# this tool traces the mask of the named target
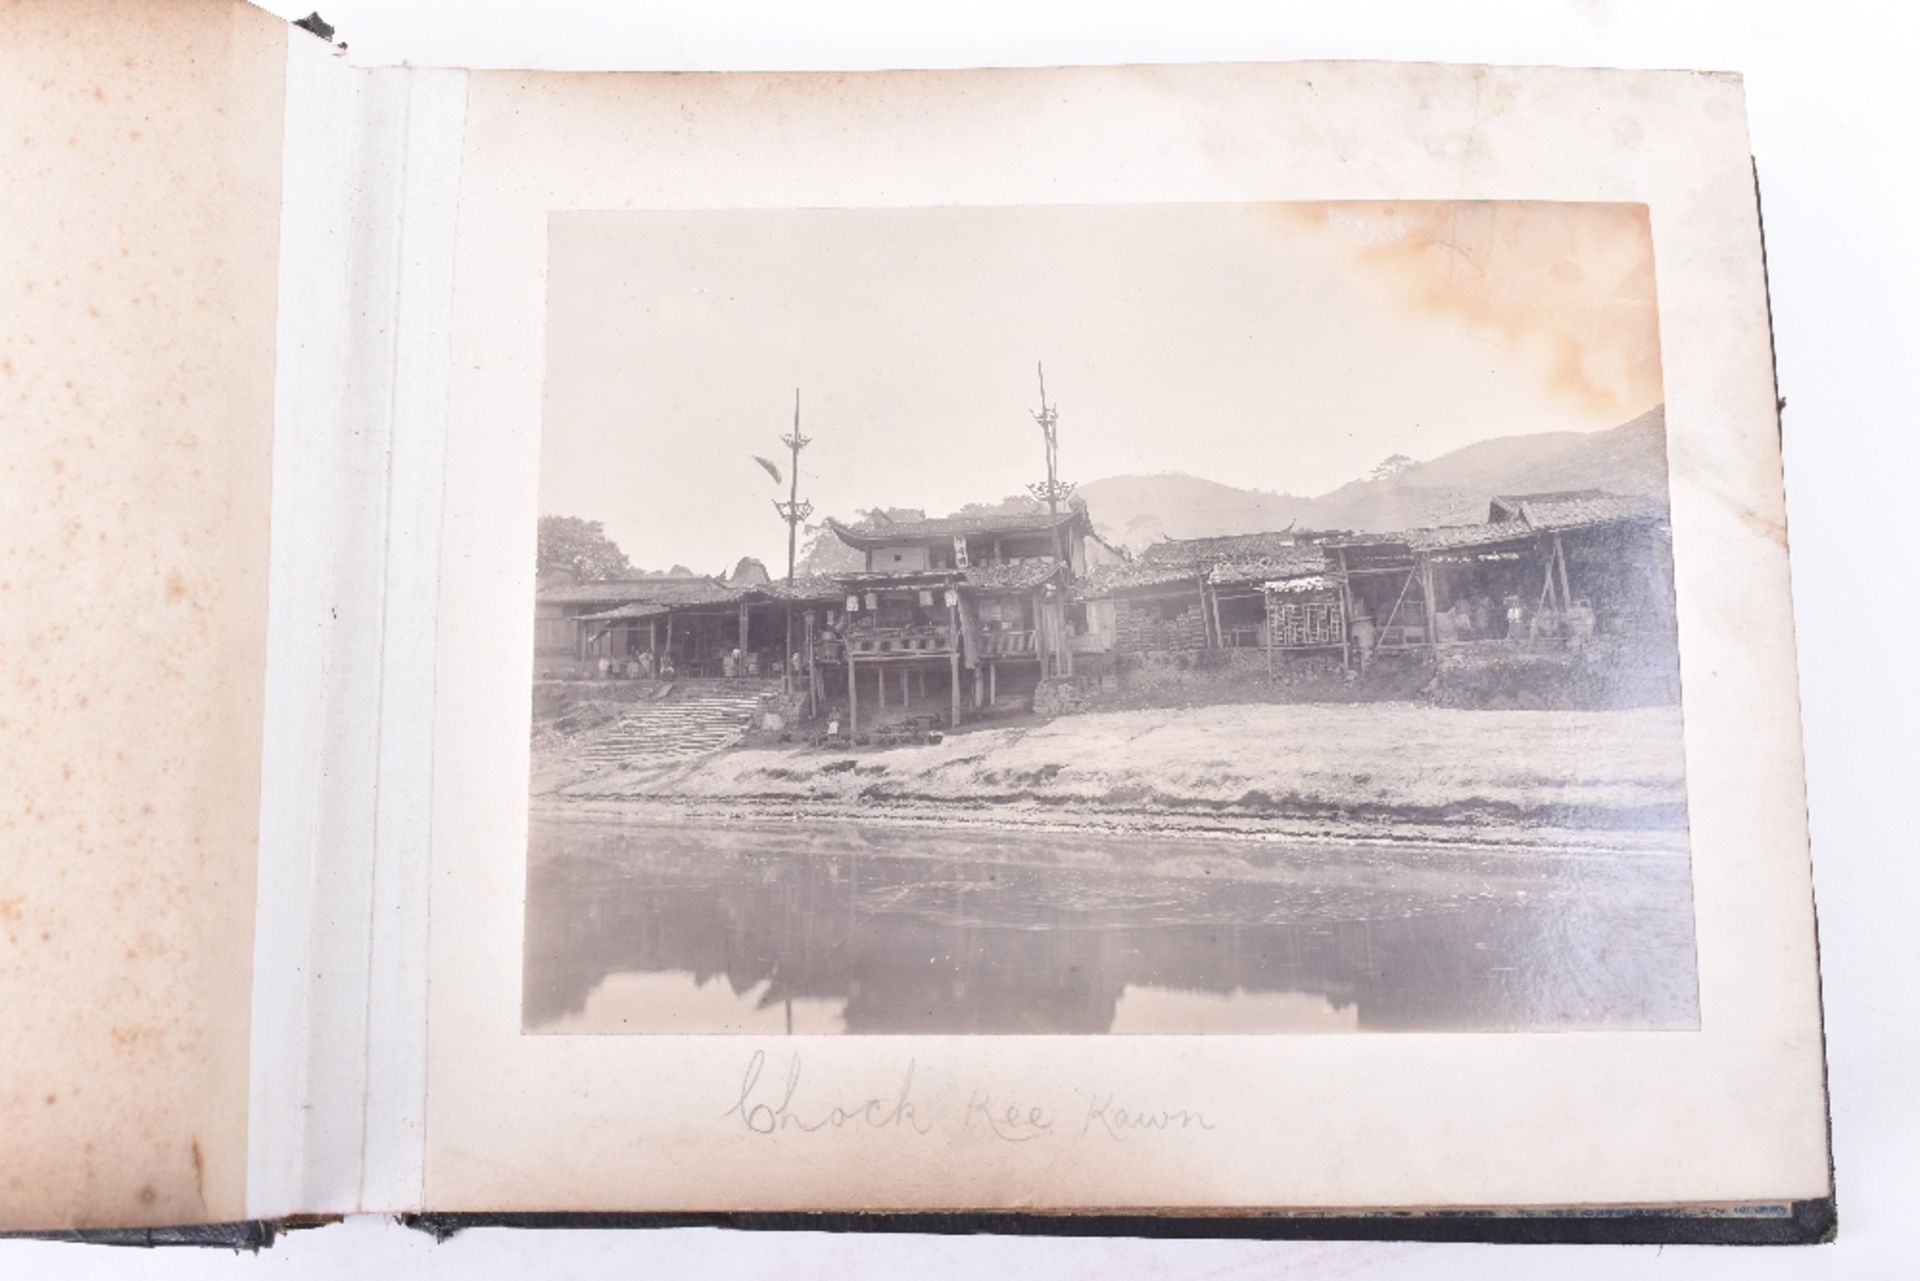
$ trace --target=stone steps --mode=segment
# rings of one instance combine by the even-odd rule
[[[751,723],[753,714],[767,695],[758,693],[704,695],[656,704],[638,703],[607,732],[583,751],[587,760],[609,764],[633,764],[686,759],[725,750],[740,743]]]

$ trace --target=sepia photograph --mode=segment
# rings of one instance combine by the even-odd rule
[[[521,1027],[528,1034],[1261,1034],[1695,1029],[1699,1015],[1659,328],[1646,207],[1514,201],[558,211],[549,216]]]

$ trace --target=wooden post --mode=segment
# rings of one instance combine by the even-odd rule
[[[793,671],[794,657],[793,611],[790,601],[785,608],[785,639],[780,664],[783,676],[783,691],[790,696],[794,689]]]
[[[673,659],[673,652],[674,614],[669,611],[666,616],[665,645],[666,662],[671,663]]]
[[[1266,645],[1266,665],[1270,679],[1274,674],[1274,643],[1275,623],[1273,603],[1273,592],[1263,584],[1261,597]]]
[[[738,605],[738,624],[737,647],[739,654],[735,666],[735,679],[743,679],[746,674],[749,632],[748,602],[743,598]]]
[[[1342,609],[1342,648],[1343,670],[1351,671],[1351,656],[1352,614],[1350,596],[1350,585],[1347,574],[1347,568],[1343,548],[1337,548],[1336,553],[1340,585],[1340,601]]]
[[[1561,534],[1556,531],[1553,537],[1555,555],[1558,563],[1563,610],[1570,609],[1572,601],[1565,554]]]
[[[997,705],[997,663],[990,663],[986,664],[988,672],[988,702]]]
[[[654,617],[649,619],[649,651],[651,659],[651,669],[655,677],[658,678],[659,670],[658,619]]]
[[[957,604],[949,606],[949,643],[951,726],[956,729],[961,723],[960,662],[960,629]]]
[[[875,667],[878,706],[882,709],[886,708],[885,667],[876,660],[877,665]]]
[[[1059,610],[1059,621],[1062,651],[1064,659],[1064,672],[1071,677],[1074,670],[1074,655],[1069,625],[1071,601],[1071,587],[1066,583],[1062,583]]]
[[[1045,635],[1044,618],[1039,593],[1036,589],[1032,597],[1033,631],[1035,650],[1039,665],[1040,676],[1043,680],[1047,673],[1047,640]]]
[[[821,696],[821,676],[816,658],[814,636],[815,614],[812,609],[804,612],[804,647],[803,654],[808,676],[808,713],[810,717],[818,714],[818,707]]]
[[[857,692],[857,667],[853,657],[851,647],[847,652],[848,694],[849,707],[847,737],[851,741],[857,733],[858,717]]]
[[[1437,627],[1433,569],[1431,557],[1423,554],[1420,559],[1423,582],[1423,603],[1426,620],[1427,641],[1430,646],[1437,646]]]
[[[908,668],[903,667],[901,671],[901,704],[903,708],[910,706],[912,695],[909,690],[909,678],[910,672]],[[924,692],[922,677],[922,692]],[[918,672],[912,674],[919,676]]]
[[[1392,627],[1397,619],[1398,614],[1412,584],[1416,569],[1408,569],[1406,578],[1391,610],[1385,621],[1380,626],[1376,641],[1377,647],[1384,647],[1385,632]]]

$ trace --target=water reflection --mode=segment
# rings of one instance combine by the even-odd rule
[[[1685,860],[1672,858],[1221,846],[1198,841],[951,834],[882,827],[692,828],[537,819],[532,832],[523,1017],[526,1031],[560,1033],[1235,1033],[1694,1027],[1698,1023],[1690,896]]]

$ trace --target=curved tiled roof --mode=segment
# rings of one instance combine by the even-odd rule
[[[1157,564],[1196,564],[1232,560],[1250,561],[1271,554],[1282,554],[1301,544],[1291,530],[1183,539],[1166,539],[1148,546],[1141,554],[1141,560]]]
[[[746,595],[761,596],[777,600],[800,602],[834,601],[845,594],[845,583],[840,577],[831,575],[797,575],[790,584],[781,578],[748,587]]]
[[[1060,562],[1053,560],[1032,559],[1012,563],[977,565],[963,571],[964,582],[979,590],[1017,590],[1030,589],[1057,577],[1064,568]]]
[[[1100,599],[1114,593],[1174,584],[1192,584],[1197,591],[1201,572],[1196,566],[1179,564],[1157,564],[1136,561],[1127,563],[1098,567],[1074,584],[1074,599]]]
[[[708,599],[730,599],[729,593],[738,592],[713,577],[666,577],[597,581],[554,585],[538,591],[536,597],[541,604],[595,604],[616,605],[640,602],[663,604],[703,603]]]
[[[1068,508],[1056,517],[1044,512],[942,518],[894,522],[870,528],[855,528],[828,517],[827,524],[841,540],[851,546],[863,549],[962,536],[1045,532],[1085,520],[1084,509]]]
[[[1489,546],[1515,542],[1533,542],[1535,531],[1524,523],[1515,521],[1503,521],[1463,525],[1444,526],[1409,530],[1395,536],[1415,552],[1426,552]]]
[[[1624,495],[1595,490],[1586,490],[1495,498],[1489,514],[1497,517],[1502,510],[1516,514],[1531,528],[1543,531],[1560,530],[1592,525],[1663,519],[1667,513],[1664,505],[1654,498],[1638,495]]]
[[[1282,547],[1263,554],[1230,558],[1213,565],[1207,575],[1208,581],[1215,585],[1269,581],[1323,573],[1329,567],[1325,548],[1317,545]]]

